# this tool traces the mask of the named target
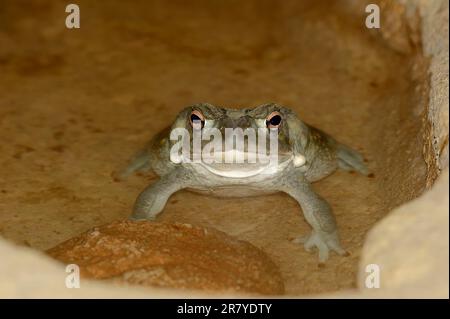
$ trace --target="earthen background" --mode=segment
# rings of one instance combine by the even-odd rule
[[[393,208],[420,195],[434,170],[424,159],[424,137],[427,133],[428,109],[428,65],[421,42],[406,51],[399,50],[388,37],[378,36],[364,27],[364,14],[336,1],[284,1],[282,5],[274,1],[229,1],[225,3],[206,1],[134,1],[133,5],[118,1],[78,1],[82,11],[82,26],[80,30],[69,30],[64,27],[66,1],[4,1],[0,9],[0,127],[2,139],[0,147],[0,234],[10,241],[39,250],[45,250],[92,227],[129,216],[135,197],[155,176],[135,176],[124,182],[115,182],[112,176],[152,135],[172,121],[179,110],[186,105],[202,101],[230,107],[248,107],[272,101],[290,106],[307,122],[321,128],[364,154],[375,177],[369,178],[346,172],[338,172],[314,186],[331,204],[337,217],[343,244],[352,254],[345,259],[333,255],[324,270],[317,267],[317,256],[290,242],[290,238],[310,232],[296,203],[284,194],[244,199],[218,199],[182,191],[173,196],[159,219],[166,221],[177,221],[213,227],[250,242],[264,250],[280,268],[290,295],[322,293],[357,287],[358,264],[367,231]],[[444,123],[435,125],[441,134]]]

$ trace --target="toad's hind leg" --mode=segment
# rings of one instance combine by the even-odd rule
[[[147,148],[145,148],[137,153],[129,162],[126,168],[119,172],[115,177],[120,180],[126,179],[128,177],[135,172],[140,171],[147,171],[151,169],[150,153],[149,152]]]
[[[362,156],[358,152],[343,144],[338,144],[337,149],[338,166],[342,169],[348,171],[356,171],[363,175],[368,176],[369,172],[365,164]]]

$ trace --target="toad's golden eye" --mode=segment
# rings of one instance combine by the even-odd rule
[[[273,111],[266,119],[266,126],[269,128],[278,128],[280,125],[282,121],[282,118],[280,113],[276,111]]]
[[[196,129],[201,129],[203,128],[205,123],[205,119],[203,115],[200,111],[196,110],[193,110],[191,113],[190,118],[190,122],[193,128]]]

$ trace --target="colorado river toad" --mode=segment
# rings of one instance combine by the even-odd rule
[[[346,170],[355,170],[367,176],[368,171],[360,154],[337,141],[325,133],[303,122],[290,109],[274,104],[267,104],[251,109],[229,109],[206,104],[196,104],[181,111],[172,125],[154,137],[142,151],[138,153],[120,177],[123,178],[138,170],[152,169],[161,179],[146,188],[137,198],[131,219],[136,220],[145,219],[152,220],[162,211],[169,197],[178,190],[188,189],[218,196],[250,196],[278,192],[285,192],[295,199],[301,207],[305,218],[312,228],[310,236],[295,240],[304,244],[306,250],[316,247],[319,252],[319,262],[323,262],[328,258],[330,249],[341,255],[347,254],[340,244],[336,223],[330,205],[312,189],[311,183],[327,176],[339,168]],[[187,156],[195,152],[188,148],[195,144],[195,133],[204,133],[215,128],[220,134],[227,130],[237,128],[245,130],[253,129],[258,132],[276,132],[277,152],[275,167],[273,162],[249,163],[224,163],[220,161],[228,153],[227,149],[214,148],[217,162],[205,161],[183,161],[173,153],[173,148],[179,141],[171,139],[171,134],[180,129],[189,133],[184,145],[188,147]],[[248,145],[244,150],[232,152],[235,160],[238,153],[247,159],[250,149]],[[226,144],[229,137],[221,135],[218,146]],[[200,147],[206,146],[207,140],[200,140]],[[268,135],[264,139],[269,142]]]

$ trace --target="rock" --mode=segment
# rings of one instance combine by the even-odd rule
[[[80,268],[81,277],[92,279],[110,279],[114,282],[137,285],[237,292],[275,295],[284,293],[283,281],[276,265],[259,249],[249,243],[234,238],[214,229],[197,227],[188,224],[147,222],[117,221],[91,230],[56,246],[48,251],[49,255],[67,264],[77,264]]]
[[[359,286],[366,293],[374,292],[384,297],[433,298],[448,298],[449,294],[449,181],[448,169],[440,177],[430,192],[396,209],[372,229],[366,239],[360,263],[359,278]],[[366,266],[375,264],[379,269],[379,289],[367,289],[365,282],[367,277]]]

